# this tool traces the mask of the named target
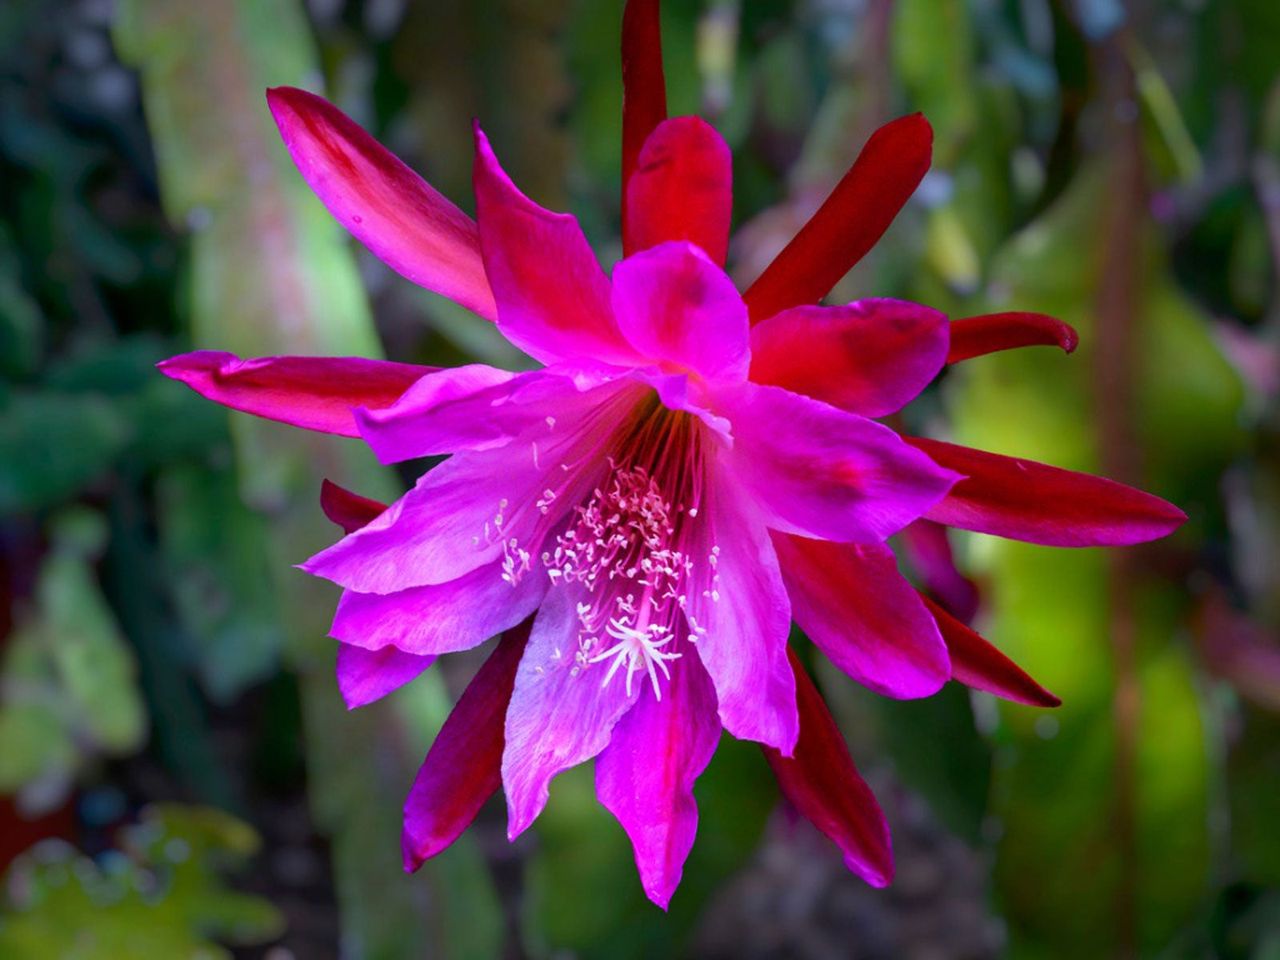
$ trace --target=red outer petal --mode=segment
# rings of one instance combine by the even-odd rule
[[[357,407],[375,409],[392,405],[415,381],[439,368],[359,358],[272,357],[244,360],[222,351],[198,351],[170,358],[157,365],[163,374],[182,382],[205,397],[230,408],[307,429],[350,437],[360,437],[352,411]]]
[[[1074,328],[1062,321],[1044,314],[1024,312],[1006,312],[959,319],[952,322],[950,329],[950,348],[947,358],[949,364],[1000,351],[1035,345],[1057,346],[1070,355],[1076,348],[1080,339]]]
[[[952,616],[938,604],[922,594],[922,598],[934,617],[950,653],[953,679],[963,684],[1015,702],[1042,707],[1058,707],[1062,701],[1057,696],[1046,690],[1017,665],[981,636]]]
[[[1167,501],[1128,486],[1104,478],[934,440],[904,436],[907,442],[928,454],[935,462],[965,475],[942,500],[925,514],[926,518],[950,526],[1038,544],[1075,547],[1129,545],[1164,537],[1183,523],[1187,515]]]
[[[348,534],[352,533],[366,525],[387,509],[387,505],[351,492],[327,479],[322,481],[320,503],[325,516]]]
[[[627,228],[624,234],[624,253],[628,255],[673,240],[687,240],[700,246],[710,259],[722,267],[727,255],[732,205],[732,162],[730,149],[714,128],[698,117],[678,117],[661,122],[645,143],[624,195]]]
[[[800,734],[793,757],[787,758],[771,747],[762,748],[783,792],[792,805],[842,849],[846,866],[873,886],[884,887],[892,881],[894,870],[889,827],[872,792],[857,772],[843,738],[815,686],[791,649],[787,652],[795,674],[800,722]]]
[[[507,632],[467,687],[441,729],[427,755],[405,803],[402,845],[406,872],[413,872],[427,859],[443,851],[468,827],[484,804],[501,785],[500,766],[504,743],[504,717],[514,684],[516,672],[529,635],[528,623]]]
[[[756,325],[751,332],[751,380],[756,383],[776,385],[866,417],[881,417],[896,412],[921,393],[941,370],[947,356],[949,323],[944,315],[931,308],[895,299],[871,298],[840,306],[802,306],[783,311]]]
[[[932,521],[921,519],[908,525],[901,533],[902,541],[912,567],[927,591],[940,600],[945,608],[965,624],[971,622],[977,613],[980,601],[980,592],[978,584],[959,570],[955,563],[947,528]]]
[[[623,13],[621,52],[623,87],[623,132],[622,157],[623,235],[628,236],[626,201],[630,179],[635,170],[645,141],[667,115],[665,80],[662,59],[659,0],[628,0]]]
[[[280,87],[267,91],[268,103],[286,146],[302,176],[336,219],[386,264],[411,281],[439,293],[491,320],[497,313],[482,262],[476,225],[470,218],[381,145],[360,126],[323,98],[296,88]]]
[[[810,220],[743,294],[755,323],[790,307],[817,303],[874,246],[922,180],[929,167],[932,153],[933,130],[921,113],[896,119],[878,130],[867,142],[856,161]]]

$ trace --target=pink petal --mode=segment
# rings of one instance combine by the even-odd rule
[[[417,678],[434,662],[435,656],[419,656],[388,647],[376,651],[346,644],[339,644],[336,671],[339,690],[348,709],[355,709],[377,700]]]
[[[321,507],[327,518],[340,527],[345,533],[350,534],[366,525],[387,509],[385,504],[353,493],[326,479],[322,482],[321,495]]]
[[[817,303],[875,245],[924,177],[931,162],[933,131],[920,113],[893,120],[873,134],[854,163],[816,213],[744,294],[754,324],[791,307]]]
[[[710,760],[719,742],[720,730],[714,689],[694,650],[685,645],[686,654],[670,664],[671,680],[659,702],[648,684],[642,686],[636,705],[617,722],[609,743],[596,760],[596,790],[601,803],[617,818],[633,843],[637,867],[645,894],[665,910],[681,878],[684,864],[695,838],[698,816],[692,786]]]
[[[948,491],[959,475],[942,468],[903,441],[894,431],[877,423],[777,387],[748,384],[734,395],[724,397],[717,409],[731,420],[735,444],[724,460],[744,489],[753,497],[769,528],[812,538],[873,543],[882,541],[933,507]]]
[[[503,719],[529,633],[527,626],[507,632],[463,693],[428,752],[405,802],[402,844],[406,871],[416,870],[427,859],[446,849],[469,826],[483,805],[501,784],[500,764],[504,745]]]
[[[222,351],[197,351],[170,358],[157,365],[163,374],[182,382],[201,395],[232,409],[316,431],[350,437],[359,436],[353,413],[355,407],[379,408],[391,405],[421,377],[435,372],[435,368],[360,358],[273,357],[244,360]]]
[[[714,128],[696,116],[666,119],[650,134],[641,151],[636,169],[626,185],[624,251],[628,256],[666,241],[684,240],[697,244],[716,265],[724,265],[727,254],[732,206],[732,162],[730,149]]]
[[[751,336],[751,380],[756,383],[775,385],[866,417],[881,417],[898,411],[921,392],[941,370],[947,357],[949,327],[946,316],[928,307],[893,299],[868,299],[837,307],[803,306],[781,312],[754,327]]]
[[[834,664],[857,681],[879,693],[901,699],[928,696],[938,691],[951,676],[951,663],[939,629],[910,584],[900,575],[892,550],[881,544],[838,544],[775,534],[773,539],[797,624]]]
[[[528,570],[514,585],[504,579],[501,561],[480,568],[444,584],[420,586],[389,594],[343,592],[329,635],[349,645],[373,650],[394,647],[411,654],[432,656],[469,649],[520,623],[534,612],[547,589],[547,579],[541,569]]]
[[[1160,498],[1103,478],[934,440],[908,438],[911,444],[928,454],[936,462],[966,475],[945,498],[928,512],[927,518],[946,525],[1038,544],[1076,547],[1126,545],[1153,540],[1169,534],[1186,520],[1184,512]]]
[[[947,527],[929,520],[919,519],[902,530],[902,541],[912,568],[927,591],[941,601],[942,605],[964,623],[971,622],[977,612],[980,601],[979,589],[976,582],[963,574],[955,564]]]
[[[1061,699],[1046,690],[1001,652],[978,634],[949,614],[946,610],[926,596],[921,597],[934,617],[950,652],[953,678],[960,683],[1012,701],[1040,707],[1058,707],[1061,703]]]
[[[285,144],[305,181],[339,222],[387,265],[413,282],[437,292],[487,318],[495,319],[496,310],[482,262],[475,223],[338,109],[320,97],[295,88],[281,87],[269,90],[266,97]]]
[[[894,870],[889,827],[873,794],[857,772],[841,734],[816,688],[794,654],[788,651],[794,671],[800,717],[800,737],[793,757],[787,758],[767,747],[763,750],[785,796],[794,807],[841,848],[846,866],[874,887],[885,887],[892,881]]]
[[[643,146],[654,129],[667,117],[665,81],[662,59],[659,0],[627,0],[624,10],[622,28],[623,128],[622,161],[623,193],[624,201]],[[624,237],[628,230],[624,203]]]
[[[546,434],[548,420],[563,429],[611,391],[607,388],[588,396],[592,381],[540,369],[516,375],[477,364],[423,378],[394,404],[378,411],[360,411],[356,416],[364,439],[384,463],[465,450],[486,450],[500,447],[540,426]]]
[[[639,354],[668,369],[693,371],[708,379],[740,381],[746,377],[750,362],[747,313],[735,286],[725,272],[710,261],[700,249],[685,242],[669,242],[619,261],[614,270],[612,292],[613,311],[623,334]]]
[[[1035,345],[1057,346],[1070,355],[1078,346],[1078,334],[1070,325],[1044,314],[1021,312],[1008,312],[960,319],[952,321],[950,350],[946,361],[950,364],[999,351]]]
[[[798,732],[793,676],[784,655],[790,626],[790,606],[772,544],[761,521],[751,513],[728,478],[721,476],[712,479],[700,511],[706,522],[689,554],[695,558],[685,609],[699,655],[714,684],[721,723],[735,737],[763,742],[790,755]]]
[[[458,454],[424,475],[414,487],[372,522],[301,564],[302,569],[360,593],[393,593],[417,586],[447,583],[502,558],[512,536],[525,543],[540,517],[535,504],[544,486],[546,470],[500,451]]]
[[[508,340],[544,364],[564,359],[590,359],[608,363],[631,361],[632,353],[619,334],[611,313],[609,283],[574,216],[547,211],[524,196],[501,168],[484,133],[475,126],[476,158],[473,177],[484,263],[498,308],[498,325]]]
[[[579,622],[575,605],[585,594],[563,583],[550,590],[534,622],[530,641],[519,666],[505,724],[506,741],[502,762],[502,779],[509,810],[508,837],[514,840],[534,821],[547,802],[550,782],[560,772],[596,756],[608,743],[615,724],[634,704],[641,684],[634,684],[628,693],[623,676],[615,675],[607,685],[602,684],[608,668],[606,663],[580,665],[577,661]]]

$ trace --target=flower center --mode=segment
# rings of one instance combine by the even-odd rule
[[[595,664],[609,662],[601,686],[605,686],[625,667],[625,688],[629,697],[636,674],[647,674],[656,698],[661,699],[660,677],[670,680],[670,662],[680,659],[683,639],[697,639],[685,611],[686,591],[696,563],[684,546],[698,515],[702,486],[702,457],[699,424],[691,417],[648,401],[637,410],[631,427],[618,433],[605,477],[583,504],[574,508],[568,527],[540,557],[555,588],[576,586],[585,596],[577,605],[578,629],[574,671],[580,673]],[[714,553],[707,561],[714,567]]]

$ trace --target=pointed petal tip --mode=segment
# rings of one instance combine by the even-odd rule
[[[895,876],[896,868],[890,851],[887,861],[881,864],[872,865],[857,860],[849,856],[844,856],[844,863],[847,869],[861,878],[869,885],[878,889],[884,889],[891,885]]]

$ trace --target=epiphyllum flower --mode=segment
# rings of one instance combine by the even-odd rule
[[[410,869],[452,842],[499,784],[506,790],[513,839],[539,815],[556,773],[595,757],[598,796],[631,836],[645,893],[665,907],[677,884],[697,826],[692,787],[724,731],[762,744],[788,799],[841,847],[849,867],[877,886],[893,875],[887,826],[814,686],[786,644],[791,619],[852,678],[890,697],[925,697],[951,678],[1014,700],[1052,706],[1057,699],[900,576],[886,539],[919,519],[1049,545],[1127,544],[1165,535],[1185,518],[1166,502],[1109,481],[930,440],[903,437],[874,420],[901,409],[949,363],[1008,347],[1048,343],[1074,348],[1071,328],[1038,314],[1008,314],[954,321],[927,307],[882,298],[835,306],[815,305],[884,232],[929,166],[932,131],[918,114],[879,130],[812,220],[743,295],[724,272],[731,207],[729,150],[711,127],[695,117],[666,119],[656,1],[631,0],[624,19],[624,259],[604,274],[573,217],[543,210],[515,188],[477,126],[474,223],[325,100],[295,89],[270,90],[269,105],[302,175],[343,225],[393,269],[485,316],[543,368],[519,375],[478,365],[443,371],[372,360],[281,357],[247,361],[206,351],[167,360],[164,372],[229,407],[316,430],[364,439],[384,462],[451,454],[389,508],[326,485],[322,504],[349,535],[302,566],[344,588],[331,633],[341,642],[337,679],[350,706],[365,704],[416,677],[440,654],[471,648],[506,631],[433,744],[406,804],[404,851]]]

